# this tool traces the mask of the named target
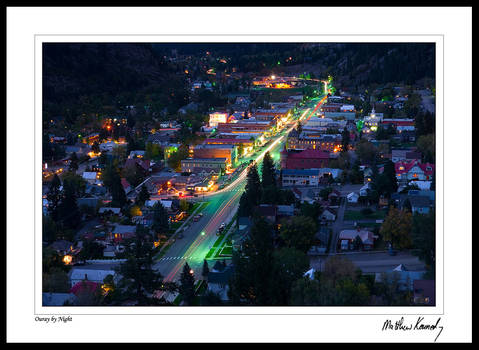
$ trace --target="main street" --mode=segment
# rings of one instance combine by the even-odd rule
[[[228,224],[236,211],[246,184],[248,168],[245,168],[229,185],[220,190],[199,196],[198,201],[205,201],[209,204],[202,210],[203,215],[201,219],[196,222],[190,219],[187,226],[183,230],[181,240],[177,234],[175,240],[164,255],[154,264],[154,269],[161,273],[165,282],[178,282],[185,262],[191,267],[196,279],[200,278],[204,259],[217,238],[218,227],[223,223]],[[284,147],[287,135],[295,126],[296,120],[308,120],[325,100],[317,98],[313,100],[316,105],[312,112],[310,107],[300,111],[286,127],[275,135],[271,140],[252,157],[253,163],[259,163],[268,151],[275,161],[279,161],[279,154]],[[167,300],[172,301],[173,295],[160,292],[157,297],[164,296]]]

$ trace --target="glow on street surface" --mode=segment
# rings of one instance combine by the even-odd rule
[[[173,282],[178,280],[186,260],[191,269],[199,275],[202,270],[203,260],[218,237],[216,234],[218,228],[223,222],[227,224],[236,208],[238,204],[245,187],[249,166],[244,169],[232,183],[220,190],[202,195],[203,198],[208,198],[209,205],[203,210],[204,214],[204,218],[197,223],[193,222],[190,227],[185,232],[185,238],[177,241],[173,243],[165,255],[155,263],[154,268],[162,273],[164,282]],[[286,135],[296,127],[294,123],[287,129],[282,131],[280,135],[265,149],[255,158],[251,164],[255,164],[259,162],[263,159],[266,152],[271,152],[274,161],[276,157],[273,150],[279,150],[286,139]],[[320,100],[311,112],[311,108],[307,108],[298,119],[300,121],[309,119],[325,100],[327,95]],[[159,291],[155,294],[159,299],[163,296],[168,297],[174,296],[167,292]]]

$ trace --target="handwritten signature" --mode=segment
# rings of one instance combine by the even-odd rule
[[[401,319],[394,322],[392,320],[388,319],[384,322],[382,327],[382,331],[392,330],[397,331],[428,331],[432,332],[436,331],[438,332],[434,341],[435,343],[443,330],[443,326],[439,325],[441,320],[441,317],[438,318],[435,323],[427,323],[424,321],[424,317],[418,317],[415,323],[407,323],[402,316]]]

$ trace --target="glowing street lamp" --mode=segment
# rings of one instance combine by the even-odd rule
[[[63,258],[63,263],[64,261],[65,265],[70,265],[72,261],[72,256],[70,255],[65,255]]]

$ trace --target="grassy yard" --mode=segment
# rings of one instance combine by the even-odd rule
[[[232,256],[232,246],[225,245],[219,252],[217,256],[219,257]]]

